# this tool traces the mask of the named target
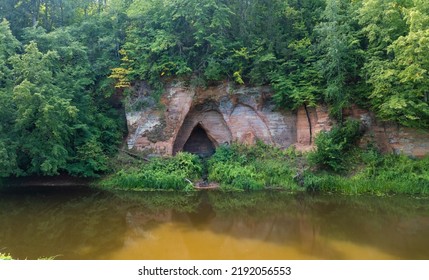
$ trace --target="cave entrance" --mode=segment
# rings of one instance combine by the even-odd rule
[[[208,157],[214,154],[215,150],[215,146],[208,136],[204,128],[199,124],[192,129],[192,131],[188,139],[183,147],[183,151],[190,152],[188,153],[196,154],[202,157]]]

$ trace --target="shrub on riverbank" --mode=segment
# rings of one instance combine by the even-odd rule
[[[203,169],[201,161],[198,156],[187,153],[178,153],[175,157],[163,158],[154,158],[138,167],[132,167],[126,170],[123,169],[105,179],[101,183],[101,185],[108,188],[125,189],[149,189],[172,190],[181,190],[192,189],[192,183],[191,181],[199,178]]]
[[[215,153],[208,162],[208,179],[219,183],[223,189],[244,190],[260,190],[266,188],[278,188],[291,190],[295,190],[299,187],[294,180],[295,168],[294,160],[296,157],[294,150],[283,150],[267,145],[259,141],[256,145],[252,146],[237,144],[233,144],[229,146],[222,146],[217,149]]]
[[[355,146],[361,135],[360,125],[358,121],[348,120],[343,125],[334,127],[331,131],[320,133],[316,138],[315,143],[318,149],[308,154],[308,163],[311,168],[303,173],[301,183],[308,190],[349,194],[362,194],[366,193],[378,195],[391,194],[406,194],[429,195],[429,157],[419,160],[402,155],[388,154],[381,154],[375,148],[370,146],[366,149],[361,149]]]
[[[322,164],[311,165],[306,156],[298,153],[292,148],[283,150],[258,142],[255,146],[249,146],[235,143],[228,146],[219,146],[215,153],[207,162],[203,162],[198,156],[187,153],[178,153],[175,157],[161,158],[154,158],[144,163],[138,162],[128,166],[103,180],[100,185],[108,188],[127,189],[194,190],[193,182],[200,180],[207,175],[208,181],[218,183],[223,190],[253,190],[272,189],[317,191],[322,193],[367,194],[379,195],[396,194],[429,195],[429,157],[422,159],[413,159],[404,155],[382,154],[371,148],[365,150],[357,148],[347,148],[347,152],[341,153],[341,169],[338,173]]]
[[[355,146],[354,144],[359,140],[362,134],[360,130],[360,122],[356,120],[347,120],[340,126],[336,126],[327,132],[323,131],[316,136],[315,143],[318,148],[314,151],[309,153],[308,158],[310,164],[318,166],[319,168],[336,172],[340,172],[347,169],[345,154]]]
[[[203,172],[207,171],[207,179],[211,182],[219,183],[222,189],[229,190],[259,190],[269,188],[276,188],[294,190],[300,186],[293,180],[296,170],[294,162],[297,156],[293,149],[283,150],[259,142],[253,146],[237,144],[219,147],[214,155],[205,163],[197,156],[187,153],[178,153],[175,157],[161,158],[154,158],[138,167],[130,166],[117,172],[101,181],[102,187],[118,189],[148,189],[171,190],[193,190],[192,182],[203,179]]]
[[[402,155],[389,154],[383,155],[373,150],[362,151],[360,150],[355,150],[352,156],[348,155],[348,160],[350,164],[348,173],[341,175],[324,171],[306,172],[303,182],[304,187],[310,190],[315,190],[323,192],[332,192],[346,194],[362,194],[366,193],[375,195],[398,194],[429,195],[429,156],[422,159],[415,159]]]

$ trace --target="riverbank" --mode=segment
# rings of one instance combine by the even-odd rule
[[[184,153],[178,153],[175,157],[163,158],[155,158],[148,161],[140,161],[134,162],[125,168],[119,168],[115,173],[104,178],[99,183],[100,187],[107,189],[142,190],[154,189],[159,190],[177,190],[192,191],[203,182],[212,186],[218,185],[221,191],[252,191],[270,189],[276,189],[297,192],[308,191],[326,193],[337,193],[347,195],[369,194],[378,196],[385,195],[402,194],[424,196],[429,195],[429,157],[421,159],[415,159],[402,155],[387,154],[383,155],[371,148],[363,149],[355,147],[336,156],[341,157],[341,166],[334,170],[314,160],[316,152],[302,153],[292,148],[282,150],[260,142],[253,146],[235,144],[219,147],[213,156],[208,159],[202,159],[195,155]]]
[[[210,158],[204,158],[188,153],[179,153],[173,157],[157,157],[151,158],[131,156],[127,153],[120,153],[111,160],[111,173],[97,179],[82,178],[65,175],[46,177],[35,176],[3,179],[0,185],[7,188],[24,190],[29,188],[48,189],[64,189],[89,186],[107,190],[128,190],[139,191],[156,190],[189,192],[204,189],[227,191],[255,191],[273,189],[295,193],[306,192],[332,193],[347,195],[357,195],[366,194],[378,196],[401,194],[419,196],[429,196],[429,156],[418,160],[404,155],[382,154],[370,147],[362,149],[355,146],[345,151],[334,151],[326,147],[318,147],[325,152],[321,155],[316,152],[302,153],[292,147],[284,150],[259,142],[255,145],[249,146],[236,143],[228,146],[220,146]]]

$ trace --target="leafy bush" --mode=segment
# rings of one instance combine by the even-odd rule
[[[330,132],[322,132],[317,135],[315,142],[317,149],[316,151],[310,153],[308,157],[310,164],[319,166],[323,169],[331,170],[337,172],[346,170],[345,157],[345,153],[349,151],[360,137],[361,133],[359,127],[359,122],[355,120],[348,120],[341,126],[334,127]]]
[[[192,154],[184,152],[178,152],[175,157],[167,158],[156,158],[151,161],[151,163],[147,166],[149,170],[166,172],[167,173],[172,173],[179,172],[185,175],[190,179],[195,179],[199,177],[201,173],[202,169],[202,165],[201,161],[197,155]]]
[[[267,159],[265,160],[257,160],[252,164],[258,172],[260,172],[262,178],[265,183],[265,186],[269,188],[275,188],[296,189],[297,185],[294,179],[296,172],[294,172],[295,168],[292,168],[288,163],[286,159],[281,160],[271,159]]]
[[[122,170],[102,181],[102,186],[111,188],[132,189],[151,189],[174,190],[190,190],[194,188],[191,181],[200,177],[202,170],[202,164],[198,156],[187,153],[178,153],[175,157],[165,158],[154,158],[148,163],[137,169]]]
[[[429,195],[429,157],[421,159],[413,159],[404,155],[399,155],[391,154],[383,155],[373,150],[369,150],[355,153],[356,160],[355,167],[359,170],[347,176],[334,174],[326,172],[320,172],[314,173],[308,172],[304,173],[303,184],[307,190],[315,191],[340,193],[349,195],[360,194],[385,195],[390,194],[402,194],[425,195]]]
[[[256,190],[264,188],[264,183],[262,180],[261,175],[257,173],[255,167],[250,165],[242,166],[238,163],[220,162],[213,165],[209,170],[209,177],[208,177],[210,181],[219,181],[224,188],[229,188],[243,190]]]
[[[229,146],[222,146],[217,149],[215,153],[208,162],[209,180],[219,182],[224,189],[257,190],[274,187],[279,188],[296,189],[297,185],[293,180],[294,172],[287,160],[292,161],[295,159],[296,155],[293,150],[283,150],[267,145],[260,141],[255,144],[257,145],[249,146],[235,143]]]
[[[309,191],[320,191],[321,185],[322,187],[323,178],[322,176],[314,174],[310,172],[309,172],[304,173],[304,174],[302,182],[303,186],[304,187]]]
[[[366,181],[368,185],[372,185],[372,189],[376,189],[379,192],[388,192],[414,194],[429,194],[429,156],[422,159],[413,159],[405,155],[386,154],[388,155],[380,155],[367,162],[365,168],[355,175],[353,179]],[[362,157],[368,159],[368,153],[364,153]]]

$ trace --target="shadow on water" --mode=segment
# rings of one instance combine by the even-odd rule
[[[86,188],[16,188],[0,190],[0,250],[22,259],[33,259],[44,256],[55,256],[59,259],[265,259],[411,259],[429,259],[429,200],[400,197],[380,198],[372,197],[313,196],[306,194],[292,195],[280,192],[231,193],[215,192],[176,193],[172,192],[107,192]]]

